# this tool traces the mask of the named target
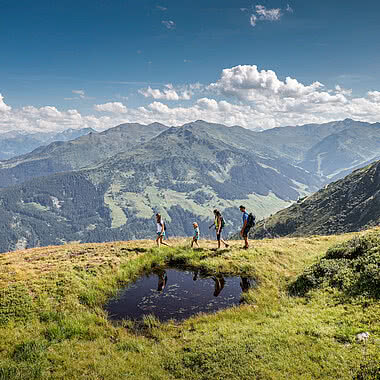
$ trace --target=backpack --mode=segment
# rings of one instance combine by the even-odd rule
[[[225,224],[225,222],[223,216],[221,216],[221,228],[224,228]]]
[[[248,216],[247,223],[246,227],[250,228],[254,227],[256,222],[256,217],[251,212]]]

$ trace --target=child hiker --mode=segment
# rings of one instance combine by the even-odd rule
[[[199,240],[200,233],[198,225],[196,222],[193,222],[194,232],[193,238],[191,244],[191,248],[192,246],[193,248],[194,242],[199,249],[198,239]]]

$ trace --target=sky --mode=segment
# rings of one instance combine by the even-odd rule
[[[38,132],[90,127],[100,131],[125,122],[151,123],[156,121],[168,125],[179,125],[199,119],[229,125],[238,125],[255,130],[290,125],[326,122],[348,118],[370,122],[380,122],[380,2],[371,0],[355,1],[343,0],[260,0],[256,2],[245,0],[65,0],[0,0],[0,133],[12,131]]]

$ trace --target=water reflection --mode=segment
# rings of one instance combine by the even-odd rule
[[[251,287],[256,286],[256,282],[251,278],[243,277],[230,277],[219,275],[207,276],[200,272],[181,271],[176,269],[161,269],[141,278],[120,293],[119,299],[110,300],[106,307],[111,319],[117,320],[124,319],[141,319],[143,315],[152,314],[162,321],[171,319],[182,320],[200,312],[213,312],[228,307],[240,304],[242,292],[247,292]]]
[[[157,291],[163,291],[167,283],[167,275],[165,270],[159,270],[155,272],[157,274],[158,278],[158,282]]]
[[[220,277],[212,277],[215,283],[214,293],[214,297],[217,297],[221,292],[224,287],[225,281],[223,277],[219,276]]]
[[[249,278],[247,277],[241,277],[240,286],[242,290],[242,292],[246,293],[251,287],[251,282]]]

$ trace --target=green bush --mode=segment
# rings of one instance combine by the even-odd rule
[[[351,296],[357,296],[362,295],[380,300],[380,233],[372,233],[361,237],[356,237],[349,241],[330,248],[320,262],[307,269],[295,282],[291,284],[289,290],[292,295],[304,295],[310,290],[324,286],[330,286],[338,289]]]

